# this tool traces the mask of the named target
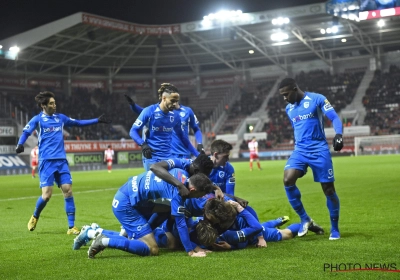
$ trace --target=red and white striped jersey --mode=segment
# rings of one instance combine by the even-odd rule
[[[114,155],[114,151],[111,149],[107,149],[104,154],[106,159],[108,160],[112,160]]]
[[[248,143],[248,147],[250,151],[250,153],[257,153],[258,147],[258,142],[256,141],[251,141]]]

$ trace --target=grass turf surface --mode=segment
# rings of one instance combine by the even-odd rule
[[[269,242],[267,248],[248,248],[240,251],[214,252],[203,258],[190,258],[182,251],[169,251],[161,248],[159,257],[139,257],[119,250],[107,249],[94,260],[87,259],[87,245],[76,252],[72,250],[73,236],[66,235],[67,225],[63,197],[56,187],[52,198],[43,211],[35,231],[27,231],[27,224],[39,195],[38,179],[31,179],[31,175],[7,176],[0,177],[0,208],[1,212],[0,249],[0,279],[143,279],[185,279],[194,278],[217,279],[266,279],[272,277],[278,279],[400,279],[400,273],[380,271],[331,272],[330,266],[341,265],[339,270],[368,267],[381,268],[386,265],[392,270],[400,270],[400,252],[398,243],[399,225],[397,218],[399,211],[400,191],[399,187],[400,155],[383,156],[339,157],[333,158],[336,178],[335,186],[341,203],[340,222],[341,240],[329,241],[329,217],[325,198],[319,183],[314,183],[311,170],[297,182],[306,212],[327,231],[323,237],[309,233],[306,237],[275,243]],[[124,170],[80,172],[73,172],[73,189],[77,211],[76,222],[77,227],[95,222],[105,229],[119,230],[119,225],[111,210],[111,202],[116,191],[130,176],[140,173],[144,169],[124,169]],[[290,215],[292,224],[300,220],[288,203],[282,183],[284,161],[262,161],[262,171],[255,170],[250,173],[248,162],[233,162],[236,172],[236,195],[247,199],[258,214],[261,222],[284,215]]]

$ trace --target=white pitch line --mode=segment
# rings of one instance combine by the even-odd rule
[[[108,188],[106,189],[89,190],[87,191],[79,191],[77,192],[73,191],[74,197],[75,195],[76,194],[90,193],[104,191],[115,190],[119,188]],[[39,195],[35,196],[23,197],[14,198],[0,199],[0,202],[7,201],[11,201],[24,200],[29,199],[38,198]],[[51,196],[60,196],[64,195],[61,193],[57,193],[59,194],[54,194]]]

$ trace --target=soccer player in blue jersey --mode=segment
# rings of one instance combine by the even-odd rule
[[[196,116],[191,108],[177,103],[175,110],[178,111],[181,118],[182,127],[185,135],[188,137],[190,128],[193,130],[194,134],[197,144],[197,152],[205,152],[202,143],[202,135],[201,131],[199,127],[199,122]],[[172,136],[171,151],[171,158],[190,158],[191,154],[190,150],[186,147],[182,141],[174,131]],[[130,106],[131,110],[139,115],[142,112],[143,108],[136,104],[132,99],[132,98],[125,94],[125,96]],[[162,96],[160,93],[159,98],[161,102]]]
[[[102,234],[98,235],[92,243],[88,251],[89,258],[93,258],[107,247],[118,249],[143,256],[154,255],[158,255],[159,248],[154,238],[153,230],[147,221],[152,212],[173,211],[171,212],[180,211],[180,207],[183,206],[184,199],[178,193],[177,189],[168,183],[160,179],[153,172],[149,171],[136,176],[132,177],[119,189],[114,197],[112,204],[113,213],[123,226],[128,235],[128,239],[116,236],[109,238]],[[175,168],[170,171],[171,174],[186,185],[190,191],[189,198],[200,197],[214,190],[211,182],[206,175],[200,173],[192,176],[188,179],[188,173],[184,170]],[[195,252],[190,241],[188,236],[181,235],[182,243],[186,244],[185,248],[189,256],[196,257],[201,257],[206,255],[202,252]]]
[[[52,196],[54,183],[55,181],[63,193],[65,201],[65,210],[67,214],[69,228],[66,234],[79,234],[79,229],[75,227],[74,223],[75,219],[75,206],[72,191],[72,178],[69,170],[64,147],[63,128],[71,126],[85,126],[100,123],[108,123],[112,122],[103,115],[98,118],[87,120],[76,120],[68,117],[62,114],[56,113],[56,106],[55,95],[51,92],[46,91],[38,94],[35,98],[38,107],[42,109],[41,113],[33,117],[25,127],[16,147],[16,152],[20,153],[24,151],[24,144],[29,136],[36,130],[38,136],[39,158],[39,165],[40,187],[42,191],[42,195],[37,200],[35,210],[28,223],[28,230],[33,231],[36,227],[40,214]]]
[[[230,195],[234,195],[235,185],[235,180],[234,167],[228,162],[229,160],[230,151],[232,150],[232,145],[229,143],[221,139],[216,139],[211,144],[211,153],[210,157],[214,164],[214,167],[209,177],[214,184],[221,188],[223,192]]]
[[[196,157],[199,153],[191,144],[188,137],[184,132],[182,127],[180,114],[175,109],[179,101],[179,94],[176,87],[168,83],[164,83],[158,91],[161,96],[161,102],[144,108],[132,126],[130,133],[131,138],[142,148],[143,157],[143,163],[145,170],[149,170],[150,165],[161,160],[171,158],[171,153],[173,130],[189,151]],[[140,130],[144,131],[142,140],[139,134]]]
[[[336,240],[340,238],[339,227],[338,227],[340,203],[334,185],[334,174],[332,161],[328,143],[325,136],[323,122],[323,115],[327,116],[332,122],[336,134],[333,140],[333,145],[334,151],[340,151],[343,147],[343,126],[339,117],[325,96],[317,93],[307,92],[303,92],[297,85],[294,79],[290,78],[284,78],[279,85],[279,94],[289,103],[286,107],[286,112],[291,122],[294,131],[295,149],[285,165],[283,180],[287,197],[292,207],[300,217],[301,221],[301,227],[298,233],[299,237],[306,235],[309,227],[313,225],[313,221],[306,212],[301,201],[301,195],[296,183],[297,179],[302,177],[306,174],[308,166],[312,169],[315,182],[320,182],[323,191],[327,200],[327,207],[330,213],[331,229],[329,240]]]

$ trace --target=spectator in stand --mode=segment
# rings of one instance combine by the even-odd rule
[[[248,147],[250,152],[250,171],[253,171],[253,161],[255,160],[257,161],[257,165],[259,170],[262,170],[259,159],[258,150],[258,142],[256,139],[256,137],[253,137],[251,141],[248,143]]]
[[[107,162],[107,165],[108,173],[111,173],[112,165],[114,157],[114,151],[115,150],[111,149],[111,145],[108,145],[108,149],[105,150],[104,155],[104,162]]]
[[[35,171],[37,167],[38,163],[38,146],[36,145],[31,151],[31,155],[30,153],[31,159],[32,176],[32,178],[35,178]]]

